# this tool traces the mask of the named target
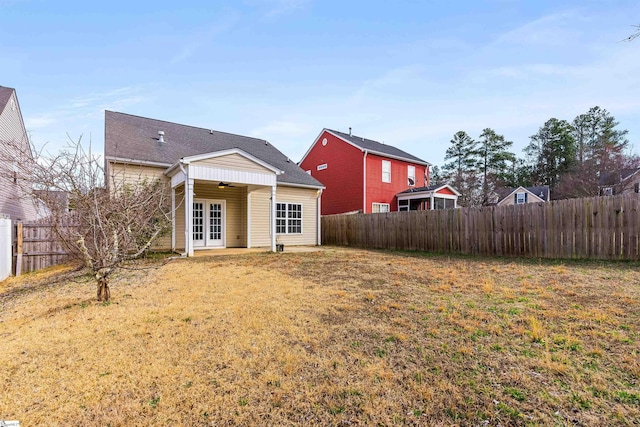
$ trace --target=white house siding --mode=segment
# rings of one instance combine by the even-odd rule
[[[193,165],[198,165],[211,166],[220,168],[255,172],[259,172],[273,174],[272,171],[257,163],[238,154],[231,154],[223,156],[192,162]]]
[[[251,247],[271,247],[270,226],[270,207],[271,187],[264,187],[255,190],[250,193],[251,236]]]
[[[175,219],[174,223],[175,231],[175,249],[178,251],[183,251],[185,248],[185,217],[184,194],[184,185],[181,185],[175,189]]]
[[[285,245],[317,245],[317,215],[318,209],[317,190],[279,185],[276,190],[276,200],[280,203],[302,203],[303,215],[303,234],[277,234],[277,242]],[[270,236],[270,204],[271,188],[263,188],[251,192],[251,247],[269,247],[271,243]]]
[[[134,185],[139,182],[144,180],[151,181],[157,179],[164,181],[169,185],[170,179],[163,174],[166,168],[134,165],[127,165],[119,163],[109,162],[107,169],[107,174],[111,188],[119,188],[123,185]],[[171,250],[171,233],[160,238],[152,245],[152,249],[157,250]]]
[[[158,167],[135,165],[109,162],[108,171],[108,185],[117,188],[121,187],[123,185],[133,185],[144,180],[149,181],[159,179],[167,182],[171,181],[164,174],[166,168],[162,167]]]
[[[17,180],[30,178],[29,171],[30,146],[16,96],[15,91],[0,115],[0,214],[5,214],[14,220],[33,220],[38,218],[36,207],[31,199],[21,191],[20,184],[14,182],[13,176],[14,158],[21,160],[17,164]]]
[[[278,186],[276,198],[278,203],[298,203],[302,204],[303,214],[303,234],[283,234],[277,235],[278,242],[287,245],[313,245],[317,244],[317,214],[318,210],[317,189],[311,189],[282,186]]]

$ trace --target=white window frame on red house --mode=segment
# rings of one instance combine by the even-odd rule
[[[391,162],[386,160],[382,160],[382,182],[387,183],[391,183]]]
[[[385,213],[390,212],[390,204],[386,203],[379,203],[376,202],[372,203],[372,213]]]
[[[415,166],[409,165],[408,164],[407,169],[408,186],[412,187],[416,185],[416,171]]]

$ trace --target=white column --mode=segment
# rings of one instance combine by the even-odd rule
[[[430,210],[434,210],[435,209],[434,204],[434,195],[435,194],[431,193],[430,200]]]
[[[175,227],[175,189],[173,186],[171,189],[171,234],[172,232],[171,239],[171,245],[172,251],[175,251],[175,242],[176,238]]]
[[[187,256],[193,256],[194,252],[193,251],[193,220],[192,216],[193,204],[193,198],[194,180],[189,178],[185,180],[185,249]]]
[[[246,240],[247,248],[251,248],[251,192],[247,191],[247,233]]]
[[[271,251],[274,252],[276,251],[276,184],[271,189]]]

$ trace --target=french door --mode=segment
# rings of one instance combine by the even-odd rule
[[[226,205],[224,200],[194,200],[192,213],[193,217],[193,221],[192,225],[193,229],[192,234],[194,247],[225,247],[225,215]]]

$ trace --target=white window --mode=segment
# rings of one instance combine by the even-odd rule
[[[326,164],[321,164],[317,166],[317,169],[318,171],[327,169],[327,164],[325,163]]]
[[[410,205],[409,200],[399,200],[398,203],[398,210],[401,211],[409,211],[410,209]]]
[[[516,193],[515,198],[515,204],[523,204],[527,203],[527,193],[523,192],[518,192],[520,193]]]
[[[390,210],[390,205],[386,203],[372,203],[372,213],[382,213],[389,212]]]
[[[276,203],[276,234],[302,234],[302,204],[286,203]]]
[[[408,186],[415,186],[416,179],[415,178],[415,166],[407,166],[408,184]]]
[[[613,188],[611,187],[604,187],[602,190],[602,195],[605,196],[612,196],[613,194]]]
[[[382,182],[389,183],[391,182],[391,162],[389,161],[383,160],[382,163]]]

